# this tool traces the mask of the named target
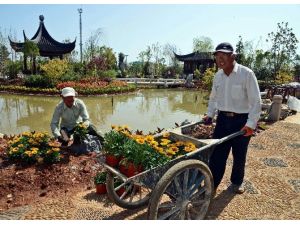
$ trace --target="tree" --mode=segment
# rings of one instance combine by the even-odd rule
[[[7,61],[9,56],[9,52],[7,48],[5,39],[3,34],[2,33],[2,32],[0,28],[0,75],[4,74],[5,70],[5,65]]]
[[[9,59],[8,56],[9,58],[9,53],[6,46],[1,44],[0,42],[0,75],[3,75],[5,71],[5,65],[8,59]]]
[[[143,71],[143,63],[140,61],[135,61],[130,63],[129,62],[128,70],[129,74],[133,76],[134,77],[140,77],[142,75]]]
[[[163,70],[165,60],[162,55],[162,47],[158,42],[154,44],[153,43],[151,47],[151,51],[153,58],[153,71],[154,75],[161,75]]]
[[[96,57],[97,53],[99,53],[100,49],[99,46],[99,42],[101,37],[103,33],[100,27],[96,31],[92,32],[90,36],[87,40],[85,44],[85,46],[83,56],[84,60],[88,62],[93,58]]]
[[[30,57],[31,64],[32,62],[31,68],[31,72],[32,74],[36,74],[36,56],[40,55],[39,54],[39,49],[36,43],[35,43],[31,41],[25,41],[24,46],[23,53],[24,51],[24,59],[25,61],[28,56]],[[25,68],[26,71],[27,68]],[[25,66],[26,67],[26,63]]]
[[[152,56],[150,46],[147,46],[147,49],[144,51],[142,51],[140,52],[138,57],[139,57],[142,63],[143,71],[143,75],[147,75],[146,76],[150,74],[150,60]]]
[[[101,57],[105,59],[107,68],[105,69],[108,70],[116,69],[117,65],[117,60],[112,48],[105,46],[101,46],[99,49],[99,57]]]
[[[193,51],[196,52],[196,51],[201,52],[212,52],[214,48],[213,47],[213,43],[211,39],[208,37],[202,36],[198,38],[194,38],[193,41]]]
[[[242,40],[242,38],[243,37],[239,36],[239,40],[236,46],[236,54],[237,52],[236,61],[240,64],[245,65],[245,49],[244,44]]]
[[[275,81],[276,77],[283,68],[288,68],[295,58],[296,54],[297,45],[298,41],[295,34],[293,33],[293,29],[288,27],[288,22],[282,22],[277,24],[277,31],[275,32],[268,33],[268,39],[266,39],[266,41],[271,43],[271,49],[269,50],[270,54],[270,62],[272,69],[272,76]]]

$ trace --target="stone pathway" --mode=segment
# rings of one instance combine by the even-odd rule
[[[300,117],[298,123],[290,123],[287,121],[280,121],[273,125],[267,130],[252,138],[249,148],[246,170],[245,184],[246,192],[242,195],[234,195],[227,190],[227,186],[231,183],[229,181],[232,163],[232,158],[229,159],[224,178],[212,203],[211,208],[207,216],[208,219],[264,219],[300,220]],[[0,212],[0,220],[14,219],[12,220],[27,219],[35,220],[40,219],[74,219],[78,220],[82,219],[105,220],[143,219],[147,219],[147,208],[136,210],[128,210],[118,207],[113,203],[104,195],[100,196],[95,194],[94,190],[90,190],[79,193],[71,198],[53,199],[46,202],[31,206],[18,207],[4,212]]]

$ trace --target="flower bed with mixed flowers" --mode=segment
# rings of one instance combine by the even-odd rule
[[[112,126],[112,130],[105,134],[104,151],[109,155],[113,155],[121,160],[119,165],[127,165],[132,162],[136,167],[142,166],[143,170],[147,170],[164,164],[173,159],[177,157],[193,151],[197,149],[195,145],[191,142],[185,141],[178,141],[174,140],[170,137],[170,133],[165,132],[160,135],[154,135],[150,133],[147,135],[143,135],[141,131],[133,132],[126,126]]]

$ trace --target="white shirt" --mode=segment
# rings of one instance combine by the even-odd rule
[[[258,121],[260,117],[261,109],[261,99],[260,92],[257,80],[253,71],[245,66],[235,63],[233,70],[228,77],[224,72],[222,68],[216,73],[214,77],[212,90],[210,96],[207,115],[213,118],[217,110],[224,111],[239,113],[249,113],[247,122],[245,125],[253,129],[255,129]]]
[[[58,127],[64,127],[68,129],[68,130],[72,130],[75,126],[76,124],[80,122],[84,122],[88,127],[90,123],[89,119],[89,115],[86,108],[86,107],[83,101],[79,99],[75,98],[74,102],[71,108],[67,107],[62,100],[56,107],[52,118],[52,120],[50,126],[53,134],[56,138],[61,135],[60,134],[60,128]]]

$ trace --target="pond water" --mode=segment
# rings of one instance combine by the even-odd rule
[[[208,93],[197,90],[159,89],[142,90],[133,93],[111,96],[78,97],[86,103],[92,123],[100,130],[105,133],[111,129],[111,125],[128,125],[130,129],[135,130],[139,129],[146,132],[158,130],[156,128],[170,128],[175,127],[175,122],[179,124],[185,120],[194,121],[199,121],[207,108],[205,97]],[[0,113],[1,117],[0,124],[0,133],[7,134],[18,134],[24,131],[47,131],[51,134],[50,123],[54,109],[60,100],[60,97],[32,96],[13,95],[0,93]]]

